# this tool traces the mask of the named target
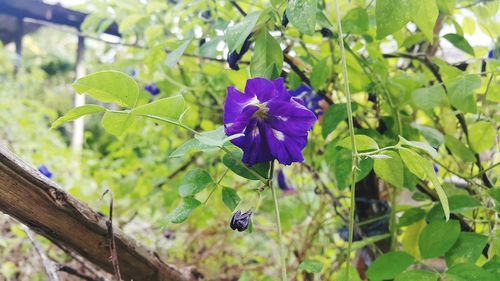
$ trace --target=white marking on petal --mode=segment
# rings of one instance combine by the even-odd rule
[[[280,141],[284,141],[285,139],[285,135],[280,131],[273,129],[272,130],[273,135],[277,138],[275,139],[278,139]]]
[[[256,126],[252,131],[252,138],[256,138],[259,134],[260,133],[258,127]]]
[[[230,127],[235,123],[230,122],[232,123],[228,123],[224,124],[227,125],[225,126],[229,128]]]
[[[288,121],[289,118],[288,117],[280,116],[276,116],[276,118],[280,120],[285,122]]]

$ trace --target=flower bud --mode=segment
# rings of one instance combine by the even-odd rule
[[[230,224],[231,229],[236,230],[240,232],[245,231],[248,227],[249,226],[252,213],[252,209],[249,209],[248,211],[242,214],[241,211],[236,211],[238,212],[234,213],[231,219]]]

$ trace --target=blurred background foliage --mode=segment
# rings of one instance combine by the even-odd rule
[[[107,188],[113,191],[115,202],[115,221],[125,232],[155,251],[167,262],[196,269],[208,280],[278,280],[277,249],[272,203],[270,191],[258,192],[259,185],[226,171],[220,151],[194,153],[174,158],[168,155],[192,137],[185,130],[140,119],[122,136],[113,136],[102,129],[99,116],[86,116],[83,152],[76,154],[70,148],[72,123],[50,130],[51,123],[73,106],[75,71],[76,36],[66,29],[47,26],[25,36],[22,58],[16,57],[11,46],[0,47],[0,142],[34,166],[46,165],[54,175],[53,180],[77,198],[103,213],[108,214],[106,201],[98,199]],[[497,1],[437,0],[439,15],[434,42],[430,42],[413,22],[382,40],[376,40],[375,1],[340,1],[349,50],[347,57],[351,91],[355,102],[356,133],[369,135],[382,147],[397,144],[399,134],[410,140],[425,141],[438,150],[438,175],[448,195],[469,195],[478,203],[454,209],[458,216],[487,238],[491,256],[500,255],[500,233],[498,229],[498,191],[498,161],[498,105],[500,90],[497,76],[500,54],[497,42],[500,30]],[[281,45],[310,79],[316,91],[325,94],[337,105],[345,102],[340,77],[341,69],[333,5],[327,1],[319,1],[316,31],[309,35],[301,33],[292,25],[285,28],[280,24],[286,1],[184,1],[180,0],[118,1],[89,0],[69,7],[90,13],[81,28],[87,39],[84,65],[87,73],[103,70],[118,70],[132,75],[140,85],[142,103],[182,93],[190,108],[184,118],[185,124],[199,131],[214,130],[222,124],[223,103],[227,86],[234,85],[241,90],[250,74],[248,64],[252,57],[251,51],[244,55],[238,71],[229,69],[225,61],[228,50],[224,40],[224,31],[244,18],[231,2],[236,2],[246,13],[268,9],[272,20],[267,26]],[[335,111],[324,102],[325,113],[314,129],[304,153],[306,164],[283,167],[288,182],[296,192],[280,193],[280,205],[290,274],[295,280],[342,280],[339,273],[345,259],[345,237],[350,166],[349,151],[335,146],[337,142],[348,135],[345,118],[335,121]],[[236,233],[228,225],[232,212],[222,202],[221,188],[213,184],[196,196],[202,203],[182,225],[169,222],[168,216],[179,204],[178,186],[186,172],[197,167],[207,170],[213,179],[237,192],[242,201],[239,206],[252,206],[258,199],[259,207],[253,218],[253,232]],[[405,169],[404,188],[397,189],[397,205],[391,205],[400,218],[399,249],[419,257],[418,235],[440,206],[415,187],[419,180]],[[0,272],[5,280],[45,280],[43,268],[17,224],[3,215],[0,230]],[[463,111],[469,127],[469,141],[455,120],[456,111],[446,96],[433,92],[427,86],[436,85],[436,76],[418,59],[408,59],[403,56],[383,57],[383,53],[412,55],[425,53],[438,68],[449,89],[454,77],[469,73],[481,84],[471,89],[479,107],[473,112]],[[357,250],[366,247],[375,249],[388,232],[388,210],[380,216],[385,223],[362,240],[355,243]],[[168,53],[181,45],[183,40],[190,40],[179,63],[168,66]],[[482,163],[495,187],[485,187],[478,174],[475,156],[478,152]],[[101,33],[114,20],[123,36],[119,41]],[[287,68],[286,82],[289,88],[297,88],[302,82],[297,73]],[[379,202],[389,200],[392,189],[379,182],[370,186],[380,191]],[[72,260],[47,242],[48,255],[59,261]],[[366,159],[359,174],[373,175],[373,159]],[[435,261],[417,268],[445,270],[446,264]],[[142,87],[155,82],[161,92],[153,97]],[[466,43],[455,43],[442,37],[448,33],[458,34]],[[402,125],[401,132],[397,131],[394,111],[398,112]],[[324,27],[332,31],[331,37],[322,35]],[[19,71],[14,75],[15,64],[20,65]],[[488,260],[481,256],[478,266]]]

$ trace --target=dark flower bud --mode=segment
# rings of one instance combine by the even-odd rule
[[[282,23],[281,21],[283,27],[287,27],[287,26],[289,22],[288,18],[286,14],[286,9],[283,13],[282,19]]]
[[[376,94],[372,93],[369,93],[368,96],[368,101],[375,103],[377,102],[377,98]]]
[[[330,29],[326,28],[322,28],[320,31],[320,32],[324,39],[325,38],[331,38],[333,37],[333,33]]]
[[[212,17],[211,12],[210,10],[206,10],[202,12],[201,11],[200,17],[205,21],[209,21],[211,18]]]
[[[241,232],[247,229],[250,223],[250,219],[252,214],[252,209],[249,209],[248,211],[242,214],[241,211],[236,211],[238,212],[234,213],[231,219],[230,225],[231,229],[240,231]]]
[[[38,167],[38,171],[45,176],[50,179],[51,179],[53,175],[51,171],[44,165],[42,165]]]
[[[205,38],[201,38],[199,42],[199,47],[203,46],[206,42],[206,39]]]
[[[159,94],[160,93],[160,89],[158,87],[156,83],[152,83],[150,84],[146,84],[144,87],[145,90],[149,92],[152,96],[155,96]]]
[[[240,60],[240,56],[239,55],[236,51],[234,51],[230,53],[229,52],[227,60],[230,68],[234,70],[239,70],[238,61]]]
[[[433,168],[435,173],[438,174],[439,170],[438,166],[435,164],[433,164]]]
[[[227,57],[228,63],[230,68],[234,70],[239,70],[238,62],[239,62],[245,53],[249,50],[251,43],[250,39],[252,35],[251,33],[245,40],[241,48],[240,52],[238,52],[234,51],[228,54],[228,59]]]

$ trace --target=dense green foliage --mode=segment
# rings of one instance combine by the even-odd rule
[[[98,199],[107,188],[114,192],[116,223],[129,234],[156,251],[169,263],[194,266],[208,280],[279,280],[280,264],[272,194],[269,185],[270,168],[282,169],[296,191],[278,193],[288,275],[295,280],[345,280],[347,249],[345,234],[348,224],[350,186],[353,171],[359,190],[375,190],[376,196],[365,200],[383,202],[388,209],[363,216],[363,210],[357,211],[354,235],[358,237],[352,247],[358,271],[351,267],[349,280],[426,280],[497,280],[500,275],[500,194],[498,140],[498,103],[500,99],[500,48],[494,46],[500,36],[499,1],[433,0],[413,0],[339,1],[352,105],[357,164],[353,167],[344,81],[334,5],[329,1],[309,0],[277,1],[93,1],[76,8],[91,12],[82,26],[83,33],[96,38],[114,20],[122,33],[121,44],[107,44],[87,38],[86,76],[73,79],[72,63],[76,39],[62,32],[47,36],[47,29],[26,37],[22,69],[13,77],[14,58],[7,47],[0,50],[0,93],[0,136],[3,143],[34,165],[46,164],[54,173],[54,180],[75,196],[97,210],[108,214],[106,202]],[[289,90],[307,82],[324,100],[320,103],[324,111],[309,136],[304,163],[282,166],[263,163],[250,168],[240,161],[242,152],[232,145],[222,129],[223,105],[228,85],[243,89],[247,78],[284,76]],[[20,249],[22,233],[13,223],[5,237],[0,235],[0,271],[8,280],[23,267],[7,257]],[[70,121],[87,114],[83,153],[73,154],[70,147],[72,127]],[[230,230],[229,224],[233,211],[254,209],[250,229],[241,233]],[[227,52],[240,51],[249,35],[253,44],[239,63],[239,71],[227,68]],[[87,96],[88,105],[72,108],[73,91]],[[161,93],[152,97],[143,86],[155,82]],[[483,47],[465,38],[477,38],[478,34],[490,40]],[[54,50],[42,46],[54,46],[62,38],[71,43]],[[383,221],[375,231],[367,231],[363,226]],[[62,261],[67,258],[55,251],[51,256]],[[290,23],[285,27],[281,20],[285,13]],[[43,280],[42,268],[38,278],[24,280]],[[372,258],[361,257],[360,251]]]

